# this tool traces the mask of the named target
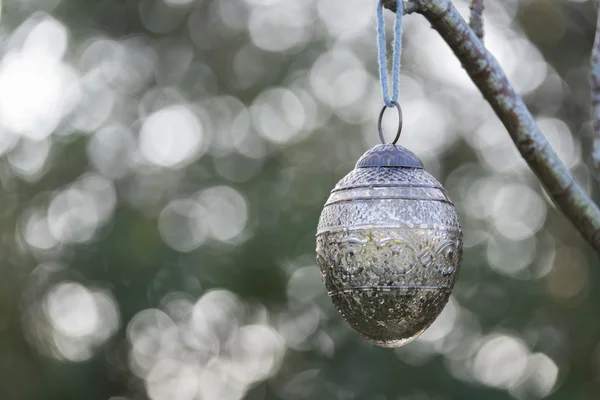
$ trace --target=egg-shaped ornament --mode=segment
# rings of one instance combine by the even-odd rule
[[[454,205],[443,186],[426,170],[418,157],[406,148],[395,144],[400,134],[401,126],[393,144],[380,144],[369,150],[358,160],[355,169],[338,182],[328,199],[321,214],[317,231],[317,258],[327,290],[335,306],[349,325],[374,344],[384,347],[398,347],[413,340],[432,324],[447,303],[457,278],[462,257],[462,231]],[[381,113],[379,126],[380,136],[384,142],[381,130]]]

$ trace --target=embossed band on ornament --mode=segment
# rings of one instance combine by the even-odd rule
[[[345,199],[344,198],[327,202],[325,206],[347,202],[373,201],[374,200],[418,200],[437,201],[450,204],[453,204],[449,199],[445,198],[424,198],[416,196],[402,195],[395,196],[391,196],[379,197],[375,198],[367,196],[349,198]]]
[[[394,285],[390,286],[354,286],[350,288],[336,291],[328,292],[328,296],[332,296],[343,293],[348,293],[356,291],[370,291],[368,290],[382,291],[382,292],[400,289],[413,290],[443,290],[450,291],[451,289],[445,286],[428,286],[406,285]]]
[[[333,193],[343,191],[351,189],[366,188],[399,188],[398,183],[382,183],[372,184],[364,183],[366,184],[352,185],[345,186],[342,188],[335,188],[330,192]],[[436,189],[445,192],[447,191],[441,186],[437,185],[418,184],[402,183],[402,188],[415,188]]]
[[[444,190],[438,189],[415,187],[404,187],[400,188],[394,187],[363,187],[361,188],[354,188],[332,192],[325,205],[328,205],[340,200],[365,199],[379,200],[384,199],[425,200],[452,202]]]
[[[385,224],[375,224],[371,223],[369,224],[361,224],[348,227],[332,226],[327,226],[320,228],[315,236],[317,237],[324,234],[328,233],[343,232],[348,232],[358,230],[363,230],[366,228],[389,229],[397,230],[402,229],[413,231],[420,230],[425,231],[448,232],[458,233],[461,229],[449,227],[430,226],[422,227],[424,226],[411,227],[404,225],[395,224],[391,223]]]

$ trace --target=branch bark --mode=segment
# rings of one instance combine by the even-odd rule
[[[593,108],[593,127],[594,131],[592,156],[594,168],[598,177],[600,177],[600,2],[596,0],[597,20],[595,38],[592,50],[590,70],[590,78],[591,96]]]
[[[484,11],[484,0],[472,0],[471,7],[470,6],[471,12],[470,22],[469,24],[471,28],[475,33],[478,38],[483,42],[484,34],[483,9]]]
[[[404,2],[406,12],[420,12],[448,44],[459,59],[466,71],[505,126],[519,151],[557,206],[566,216],[596,251],[600,253],[600,210],[562,162],[550,145],[521,98],[514,89],[497,61],[486,49],[473,31],[457,11],[450,0],[410,0]],[[388,8],[394,10],[396,0],[385,0],[384,5]]]
[[[403,0],[403,6],[404,14],[410,14],[416,12],[420,9],[420,0]],[[397,0],[383,0],[384,7],[396,13],[397,6],[396,8]]]

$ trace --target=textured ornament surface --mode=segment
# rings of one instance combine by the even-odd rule
[[[413,153],[407,149],[401,146],[392,144],[382,144],[376,146],[365,153],[358,161],[356,167],[376,167],[381,166],[392,167],[423,168],[421,160]]]
[[[333,190],[322,212],[317,231],[317,259],[327,288],[334,304],[349,324],[363,336],[378,345],[386,347],[397,347],[412,340],[425,330],[442,311],[449,298],[457,277],[462,255],[462,234],[459,220],[453,204],[441,184],[424,169],[399,167],[362,167],[358,166],[340,181]]]

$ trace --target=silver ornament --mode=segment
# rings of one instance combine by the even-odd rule
[[[328,291],[335,306],[349,324],[365,338],[379,346],[398,347],[411,341],[428,328],[441,312],[448,301],[457,278],[462,256],[462,231],[455,208],[444,188],[431,174],[424,170],[421,161],[409,150],[394,144],[382,144],[371,149],[360,158],[355,168],[336,185],[325,205],[318,224],[317,237],[317,259]]]

